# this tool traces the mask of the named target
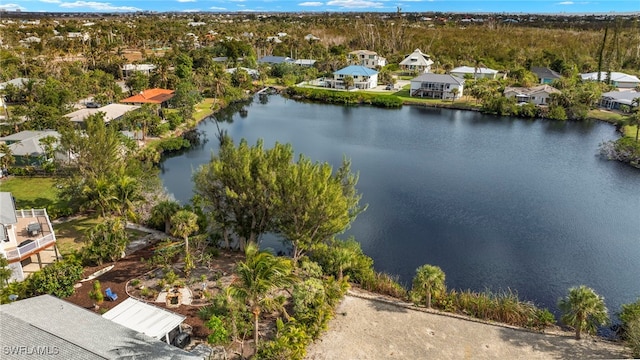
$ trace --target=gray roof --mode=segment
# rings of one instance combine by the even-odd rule
[[[10,192],[0,192],[0,224],[4,225],[13,224],[17,223],[16,211],[14,202],[12,196]]]
[[[53,130],[35,131],[30,130],[26,130],[20,132],[3,137],[0,137],[0,141],[7,141],[11,142],[16,141],[23,141],[31,138],[38,137],[40,138],[48,136],[55,136],[59,137],[59,133]]]
[[[258,60],[258,63],[268,63],[273,64],[286,63],[290,63],[294,61],[294,59],[288,57],[276,56],[264,56]]]
[[[460,85],[464,84],[465,80],[453,75],[447,74],[443,74],[425,73],[413,79],[412,78],[411,82],[424,82],[443,83],[456,84]]]
[[[636,98],[640,98],[640,92],[634,91],[613,91],[607,92],[602,94],[601,97],[605,98],[609,98],[623,104],[631,105]]]
[[[50,295],[43,295],[0,306],[0,317],[2,324],[0,328],[0,348],[5,349],[17,349],[18,354],[8,355],[6,359],[23,359],[34,351],[39,351],[47,356],[29,358],[66,359],[172,359],[203,359],[177,348],[110,321],[88,310]],[[7,354],[3,351],[3,360]]]
[[[45,151],[44,147],[40,144],[40,140],[46,137],[51,136],[55,137],[59,139],[60,135],[57,131],[49,130],[43,131],[24,131],[4,137],[0,138],[0,141],[11,142],[9,148],[14,156],[38,156],[44,153]]]
[[[114,103],[98,108],[87,108],[78,110],[71,113],[66,114],[65,117],[69,118],[73,122],[82,122],[88,117],[99,112],[104,113],[104,120],[106,124],[111,121],[119,118],[128,112],[140,108],[140,105],[134,105],[118,104]]]
[[[14,86],[18,88],[23,88],[24,84],[28,83],[30,79],[28,78],[16,78],[6,82],[0,83],[0,90],[1,90],[5,89],[8,84],[12,84]]]
[[[538,76],[538,78],[545,79],[557,79],[561,77],[561,75],[553,70],[550,69],[545,67],[531,67],[531,72],[532,72]]]

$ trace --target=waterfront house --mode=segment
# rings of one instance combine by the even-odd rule
[[[333,73],[334,77],[335,78],[326,80],[326,83],[328,87],[343,89],[345,88],[344,79],[348,76],[353,77],[353,87],[360,89],[368,89],[377,87],[378,72],[372,69],[359,65],[350,65]]]
[[[509,98],[514,97],[517,103],[529,103],[537,105],[548,105],[550,98],[551,94],[560,93],[560,91],[548,85],[540,85],[533,87],[528,88],[526,87],[506,87],[503,93],[505,97]]]
[[[558,79],[562,76],[561,75],[553,70],[550,69],[545,67],[531,67],[531,72],[535,74],[538,78],[540,84],[547,84],[547,85],[551,84],[554,80]]]
[[[429,55],[425,54],[418,48],[399,63],[401,69],[407,71],[416,71],[419,73],[427,73],[431,71],[431,66],[434,62]]]
[[[386,59],[377,54],[376,52],[368,50],[356,50],[348,53],[348,62],[355,65],[359,65],[374,69],[385,66],[386,64]]]
[[[477,67],[461,66],[451,70],[449,73],[452,75],[462,78],[469,78],[478,79],[482,78],[495,79],[499,71],[484,67]]]
[[[599,74],[600,76],[599,81],[608,82],[612,85],[618,88],[623,88],[632,89],[640,85],[640,79],[636,76],[623,73],[619,72],[604,72],[604,71]],[[584,81],[598,81],[598,72],[588,73],[580,74],[581,79]]]
[[[636,101],[640,98],[640,92],[634,91],[610,91],[602,94],[599,103],[600,107],[612,110],[617,110],[625,112],[630,112],[633,107],[640,106]]]
[[[167,107],[168,101],[174,97],[175,93],[173,90],[156,88],[148,89],[128,98],[121,100],[120,103],[138,105],[147,104],[145,103],[155,104],[159,104],[163,107]]]
[[[441,74],[425,73],[411,80],[410,96],[435,99],[456,99],[462,96],[465,79],[448,74]]]
[[[56,238],[46,209],[16,210],[14,199],[10,192],[0,192],[0,255],[6,258],[9,263],[8,268],[12,271],[10,281],[22,281],[30,274],[39,270],[57,260],[59,256],[56,244]]]

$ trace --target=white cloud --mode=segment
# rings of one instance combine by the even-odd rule
[[[320,6],[325,5],[321,2],[313,2],[309,1],[311,2],[305,2],[297,4],[300,6]]]
[[[196,0],[176,0],[181,3],[196,2]]]
[[[61,0],[40,0],[41,2],[46,3],[61,3]]]
[[[328,2],[327,1],[327,5],[332,6],[337,6],[343,8],[380,8],[384,6],[381,2],[377,2],[362,0],[333,0]]]
[[[180,11],[182,12],[189,13],[199,12],[202,10],[198,9],[184,9]]]
[[[17,4],[0,4],[0,10],[14,11],[17,10],[24,11],[27,9]]]
[[[574,5],[574,2],[572,1],[565,1],[557,3],[557,5]]]
[[[84,1],[77,1],[73,2],[66,2],[60,3],[60,7],[65,8],[88,8],[93,10],[104,11],[140,11],[141,9],[135,7],[129,6],[114,6],[110,3],[106,2]]]
[[[224,11],[228,9],[221,7],[217,7],[213,6],[213,7],[208,8],[211,10],[213,10]]]

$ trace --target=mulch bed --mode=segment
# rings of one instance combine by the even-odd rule
[[[101,314],[111,309],[129,297],[125,290],[126,283],[132,279],[141,277],[150,270],[147,265],[142,259],[149,259],[153,256],[154,246],[152,245],[137,251],[114,263],[106,263],[100,266],[84,267],[84,278],[108,266],[115,265],[111,270],[94,279],[99,280],[103,291],[109,288],[118,295],[118,299],[114,301],[105,300],[100,306],[98,311],[95,310],[94,301],[89,297],[89,293],[92,289],[93,280],[82,282],[82,286],[76,288],[76,292],[65,300],[87,309]],[[193,328],[192,338],[205,340],[210,331],[205,327],[204,322],[198,315],[199,306],[182,305],[176,308],[167,308],[164,304],[154,302],[150,304],[187,316],[185,323]],[[223,269],[229,271],[242,256],[238,253],[221,250],[220,256],[216,258],[216,268]]]

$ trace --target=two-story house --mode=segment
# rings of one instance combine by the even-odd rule
[[[376,52],[368,50],[356,50],[348,53],[348,60],[351,64],[364,66],[370,68],[374,69],[386,66],[386,59],[377,54]]]
[[[411,80],[410,96],[437,99],[456,99],[462,96],[464,84],[465,80],[455,76],[447,74],[441,74],[425,73]]]
[[[431,66],[434,62],[429,55],[425,54],[418,48],[414,50],[414,52],[410,54],[404,59],[399,63],[401,69],[408,71],[416,71],[419,73],[427,73],[431,71]]]
[[[377,87],[378,72],[372,69],[359,65],[350,65],[333,73],[334,77],[332,80],[326,80],[327,87],[340,88],[347,88],[345,81],[346,77],[351,77],[353,80],[353,87],[359,89],[368,89]]]
[[[46,209],[16,210],[14,200],[10,192],[0,192],[0,255],[6,258],[12,271],[10,281],[22,281],[31,273],[35,272],[60,258],[56,245],[56,237],[47,213]]]

